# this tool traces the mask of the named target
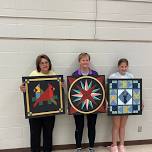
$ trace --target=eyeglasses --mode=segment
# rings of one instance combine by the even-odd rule
[[[40,65],[50,64],[48,63],[50,62],[45,61],[47,62],[40,62]]]

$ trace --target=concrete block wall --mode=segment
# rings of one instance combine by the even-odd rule
[[[152,62],[151,64],[152,48],[152,0],[66,0],[0,0],[0,85],[1,83],[0,92],[0,149],[7,149],[14,148],[29,147],[29,128],[28,121],[24,117],[24,107],[22,93],[18,90],[21,83],[21,77],[29,74],[35,67],[35,60],[36,56],[42,53],[48,54],[53,64],[53,69],[59,74],[64,74],[65,78],[73,72],[77,67],[77,55],[83,51],[87,51],[91,56],[92,67],[97,70],[100,74],[105,74],[107,78],[111,72],[115,72],[117,62],[119,58],[124,57],[128,58],[130,65],[130,71],[137,77],[143,77],[143,100],[145,104],[144,112],[142,116],[130,116],[128,122],[127,127],[126,140],[144,140],[152,138],[152,122],[151,118],[152,106],[151,100],[152,96]],[[75,129],[73,117],[68,115],[57,115],[54,133],[54,145],[74,144],[74,129]],[[96,142],[102,142],[111,141],[111,118],[104,114],[99,114],[97,122],[97,133]],[[88,142],[86,129],[85,128],[83,142]],[[138,133],[138,126],[142,126],[142,132]]]

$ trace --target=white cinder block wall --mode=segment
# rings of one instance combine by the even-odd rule
[[[151,60],[152,52],[152,0],[0,0],[0,86],[0,149],[5,149],[25,147],[29,147],[29,128],[28,121],[24,117],[24,109],[22,93],[18,90],[21,83],[21,76],[27,76],[35,67],[35,57],[41,53],[47,53],[52,61],[54,70],[59,74],[70,75],[76,69],[77,55],[84,50],[91,54],[92,65],[99,73],[107,76],[116,70],[116,65],[119,58],[124,57],[128,58],[130,63],[130,71],[137,77],[143,77],[143,100],[145,104],[144,112],[142,116],[130,116],[128,122],[127,127],[126,140],[139,140],[152,139],[152,122],[151,118],[152,108],[152,64]],[[74,144],[74,121],[72,116],[64,115],[58,115],[56,121],[54,133],[54,145]],[[96,142],[105,142],[111,140],[111,118],[106,116],[106,114],[99,114],[97,122],[97,133]],[[83,142],[87,142],[87,133],[85,129]],[[138,126],[142,126],[142,132],[138,133]]]

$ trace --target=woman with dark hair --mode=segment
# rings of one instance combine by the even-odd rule
[[[45,116],[47,117],[35,118],[31,118],[29,119],[30,129],[30,138],[31,148],[31,152],[40,152],[41,134],[41,130],[43,130],[43,152],[51,152],[52,150],[52,135],[55,122],[55,116]],[[48,56],[44,54],[40,55],[39,55],[36,60],[36,70],[35,70],[28,76],[42,76],[55,75],[57,74],[50,69],[52,69],[52,65],[50,60]],[[24,83],[20,86],[20,90],[23,92],[25,92],[26,91]]]

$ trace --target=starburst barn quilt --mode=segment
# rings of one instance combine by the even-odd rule
[[[108,114],[111,115],[141,115],[142,113],[142,79],[108,79]]]
[[[39,117],[55,114],[64,113],[64,105],[63,90],[62,86],[63,76],[61,75],[56,75],[54,76],[43,76],[37,77],[39,76],[26,77],[22,77],[22,81],[24,82],[26,87],[26,91],[24,94],[25,115],[26,118]]]
[[[69,114],[86,114],[95,113],[106,112],[105,95],[105,76],[102,75],[94,77],[95,76],[82,76],[77,78],[75,77],[69,76],[67,77],[68,91],[68,98],[69,102],[68,107]]]

